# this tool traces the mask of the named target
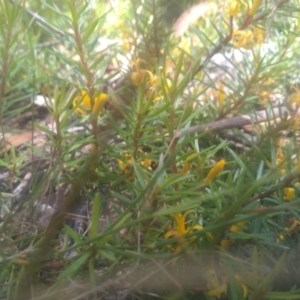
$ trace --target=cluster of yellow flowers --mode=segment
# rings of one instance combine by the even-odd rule
[[[174,219],[175,219],[176,225],[175,229],[171,229],[165,233],[164,238],[176,238],[178,244],[174,247],[169,246],[174,253],[179,253],[188,248],[192,246],[194,241],[195,241],[196,237],[192,236],[187,236],[191,233],[195,231],[199,231],[204,230],[202,226],[197,224],[197,225],[186,226],[186,219],[189,214],[194,212],[192,209],[182,214],[182,213],[171,214]],[[222,282],[220,284],[218,279],[217,281],[216,271],[212,268],[206,271],[207,285],[207,295],[219,298],[223,295],[227,293],[227,282],[226,278],[222,278]],[[207,186],[216,178],[223,169],[225,165],[225,160],[221,160],[215,164],[204,179],[204,185]],[[246,224],[246,221],[241,221],[236,224],[233,224],[230,228],[230,233],[237,233],[242,231]],[[243,280],[241,276],[237,274],[236,279],[242,288],[244,297],[246,297],[248,293],[248,289]],[[227,239],[222,239],[220,246],[223,248],[230,246],[233,240]],[[210,240],[214,241],[214,238],[210,232],[206,232],[205,235]],[[190,166],[190,163],[187,165]]]
[[[83,115],[86,115],[92,113],[96,116],[100,115],[101,109],[107,98],[107,94],[101,93],[97,96],[94,98],[93,105],[91,99],[86,90],[81,90],[81,95],[77,96],[73,101],[73,105],[75,113]]]
[[[92,122],[93,128],[97,128],[98,118],[99,114],[101,113],[101,109],[107,99],[107,95],[103,93],[97,93],[91,100],[91,98],[87,91],[81,88],[80,93],[81,95],[76,96],[73,101],[73,104],[74,112],[83,116],[88,115],[92,116],[91,121],[92,119]],[[91,153],[96,153],[98,148],[98,146],[97,142],[93,142],[91,146]],[[96,169],[96,165],[92,164],[94,169]],[[94,134],[96,135],[95,131]]]
[[[257,44],[262,44],[264,41],[264,32],[262,29],[255,27],[251,26],[250,29],[246,30],[237,30],[232,33],[232,35],[233,45],[237,48],[251,49]]]
[[[151,85],[157,82],[157,77],[153,75],[151,71],[146,69],[146,64],[147,64],[145,60],[138,58],[134,61],[132,61],[131,65],[132,71],[130,75],[130,78],[132,82],[132,84],[136,86],[141,85]]]
[[[202,230],[204,228],[199,225],[193,225],[186,228],[185,224],[187,215],[195,211],[189,210],[183,214],[181,213],[172,214],[172,216],[175,220],[177,225],[176,229],[172,229],[166,232],[164,238],[169,239],[167,238],[174,237],[178,240],[177,243],[178,244],[175,248],[171,248],[173,252],[178,253],[182,252],[183,250],[188,248],[192,244],[194,237],[188,239],[184,236],[194,231]],[[242,231],[245,226],[246,221],[241,221],[235,224],[230,227],[230,233],[237,233]],[[228,239],[222,239],[220,246],[223,248],[226,248],[232,244],[232,240]],[[207,232],[206,235],[210,240],[215,240],[210,232]]]
[[[189,210],[183,214],[181,213],[172,214],[172,215],[176,222],[176,228],[168,231],[164,237],[167,238],[177,238],[177,246],[170,249],[175,253],[179,253],[188,248],[192,245],[193,241],[195,241],[195,237],[187,237],[185,236],[194,231],[200,231],[204,228],[199,225],[192,225],[186,228],[186,219],[187,215],[193,212],[193,210]],[[222,294],[227,294],[227,282],[226,278],[222,278],[221,285],[216,275],[216,271],[212,268],[211,268],[206,271],[207,287],[208,290],[207,295],[216,297],[220,298]],[[242,221],[238,223],[231,226],[230,229],[231,232],[240,232],[245,225],[246,221]],[[241,276],[237,274],[236,276],[237,282],[242,286],[244,298],[248,293],[248,289],[243,280]],[[222,240],[221,245],[223,248],[227,247],[231,244],[231,240]],[[213,240],[211,233],[207,232],[206,235],[209,239]]]
[[[195,211],[189,210],[182,215],[181,213],[173,214],[172,215],[175,220],[177,224],[176,229],[169,230],[165,235],[164,237],[167,238],[174,237],[178,239],[178,246],[174,249],[175,253],[179,253],[184,249],[188,247],[191,243],[191,240],[186,239],[185,236],[186,235],[191,232],[197,230],[202,230],[203,228],[202,226],[198,225],[194,225],[187,228],[185,226],[186,219],[187,215]],[[225,161],[224,160],[220,160],[209,172],[205,178],[204,181],[204,185],[207,186],[214,180],[223,169],[225,165]],[[213,241],[213,237],[210,233],[205,234]]]
[[[145,89],[145,95],[148,100],[154,103],[158,101],[162,98],[163,92],[167,93],[170,89],[172,84],[170,79],[162,75],[160,79],[150,71],[150,70],[146,69],[147,64],[145,60],[138,58],[131,63],[132,73],[131,71],[130,77],[132,84],[136,86],[142,85]],[[162,68],[159,69],[162,70]]]
[[[194,239],[194,237],[193,237],[189,240],[184,236],[193,231],[202,230],[203,228],[202,226],[198,225],[193,225],[187,228],[185,227],[186,219],[187,215],[195,211],[189,210],[182,215],[181,213],[172,214],[172,215],[175,220],[177,224],[176,229],[169,230],[165,235],[164,238],[169,239],[167,238],[175,237],[177,240],[178,245],[174,248],[172,248],[172,252],[179,253],[188,248],[191,244]]]
[[[222,278],[218,278],[216,270],[214,268],[210,268],[205,272],[205,276],[207,279],[207,286],[208,290],[207,295],[212,297],[221,298],[222,296],[227,294],[228,278],[225,277],[227,276],[222,276]],[[247,297],[248,293],[248,288],[245,283],[245,282],[249,282],[249,279],[254,276],[250,273],[246,274],[236,274],[235,277],[236,281],[242,289],[243,291],[243,296],[244,300]]]
[[[129,175],[128,179],[132,180],[135,178],[135,174],[133,170],[133,165],[132,158],[131,154],[127,151],[123,151],[122,156],[123,154],[123,158],[118,158],[117,161],[121,169],[121,173],[124,174],[129,174]],[[140,165],[144,166],[146,168],[151,168],[152,159],[145,157],[141,162],[140,160]],[[139,154],[146,155],[142,150],[139,150],[138,152]]]
[[[258,27],[250,26],[249,29],[237,30],[233,31],[232,35],[233,45],[237,48],[252,49],[255,45],[264,43],[264,31]],[[243,1],[234,0],[229,3],[229,14],[231,18],[235,17],[240,13],[246,13],[247,16],[252,18],[256,13],[262,3],[262,0],[254,0],[250,9],[249,9],[247,4]]]

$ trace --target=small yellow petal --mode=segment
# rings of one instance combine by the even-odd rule
[[[242,283],[241,284],[243,291],[243,297],[246,298],[248,294],[248,289],[246,285]]]
[[[91,106],[91,103],[90,98],[85,90],[81,90],[82,96],[83,98],[81,104],[87,107],[88,108],[92,107]]]
[[[226,294],[227,292],[227,285],[228,284],[224,283],[222,285],[214,289],[207,292],[208,295],[210,296],[214,296],[218,298],[220,298],[223,293]]]
[[[73,101],[73,107],[75,107],[74,112],[78,114],[85,115],[87,114],[87,111],[84,110],[78,106],[78,97],[76,97]],[[79,98],[81,98],[80,96]]]
[[[250,16],[254,16],[258,10],[261,4],[262,4],[262,0],[253,0],[253,3],[251,8],[248,13]]]
[[[150,168],[151,166],[152,160],[148,158],[145,158],[141,163],[141,165],[145,166],[146,168]]]
[[[179,236],[177,232],[178,231],[173,230],[169,230],[171,231],[166,232],[164,236],[165,239],[167,239],[171,237],[178,237]]]
[[[223,248],[225,248],[229,247],[232,243],[232,241],[228,239],[223,239],[221,242],[220,246]]]
[[[188,214],[192,213],[193,212],[195,211],[193,210],[188,210],[188,211],[184,213],[183,218],[185,223],[185,220]]]
[[[139,81],[139,76],[140,76],[138,72],[133,72],[130,74],[130,78],[133,85],[137,86]]]
[[[202,226],[198,225],[194,225],[189,227],[188,228],[186,231],[186,233],[189,233],[195,230],[201,230],[204,228]]]
[[[85,90],[81,90],[81,96],[77,96],[73,101],[73,107],[75,107],[75,113],[80,113],[78,114],[86,115],[92,111],[93,113],[98,115],[102,106],[106,100],[107,96],[107,95],[102,93],[97,97],[95,99],[93,108],[91,108],[91,100],[89,96]]]
[[[234,46],[237,48],[251,49],[254,47],[255,43],[253,33],[249,30],[237,30],[232,33],[232,38]]]
[[[233,17],[237,15],[240,9],[240,5],[241,6],[239,2],[237,1],[231,1],[229,11],[229,15]]]
[[[186,230],[185,232],[185,217],[187,216],[182,216],[182,214],[178,213],[176,214],[172,214],[172,215],[176,221],[177,225],[177,229],[176,229],[179,234],[185,234]]]
[[[214,180],[223,169],[225,165],[225,160],[220,160],[210,171],[206,177],[204,181],[204,183],[207,187],[209,185],[212,180]]]
[[[96,115],[99,115],[101,108],[105,102],[107,98],[107,95],[103,93],[102,93],[97,97],[95,99],[94,104],[92,112]]]

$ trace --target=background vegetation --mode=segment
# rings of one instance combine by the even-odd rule
[[[300,102],[299,75],[299,0],[233,1],[122,0],[98,1],[18,1],[0,0],[0,121],[1,131],[0,170],[0,299],[300,299],[299,220],[299,110]]]

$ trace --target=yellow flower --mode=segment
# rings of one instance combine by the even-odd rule
[[[89,96],[85,90],[81,90],[81,96],[77,96],[73,101],[73,107],[75,107],[74,112],[82,115],[86,115],[92,112],[97,116],[100,112],[101,108],[105,102],[107,98],[107,95],[103,93],[100,93],[100,95],[94,98],[94,104],[92,108],[91,105],[91,100]]]
[[[232,243],[233,242],[229,239],[222,239],[221,242],[220,246],[223,248],[225,248],[229,247]]]
[[[299,231],[299,229],[300,221],[294,217],[289,219],[289,223],[293,225],[289,226],[291,227],[285,228],[286,231],[290,233],[292,232]]]
[[[230,3],[229,14],[232,18],[233,17],[237,15],[239,11],[241,6],[239,2],[237,1],[231,1]]]
[[[194,161],[194,159],[198,157],[199,154],[198,153],[194,153],[190,155],[184,160],[181,172],[182,176],[184,176],[188,174],[193,161]]]
[[[227,15],[228,13],[231,17],[235,17],[240,13],[244,13],[246,12],[248,8],[248,4],[243,0],[230,0],[230,1],[226,3],[226,10],[225,8]]]
[[[209,269],[205,274],[207,279],[208,285],[208,290],[210,290],[206,293],[210,296],[220,298],[223,293],[226,294],[227,292],[227,285],[223,277],[221,285],[220,284],[215,270],[213,269]]]
[[[141,166],[142,165],[145,167],[149,169],[151,166],[152,160],[148,158],[146,158],[141,162]]]
[[[258,10],[261,4],[262,4],[262,0],[253,0],[253,3],[251,8],[248,13],[250,16],[254,16]]]
[[[232,38],[234,46],[235,47],[237,48],[252,49],[254,45],[253,39],[253,35],[251,31],[249,30],[237,30],[232,33]]]
[[[204,185],[208,186],[212,180],[214,180],[217,175],[222,171],[225,165],[225,160],[220,160],[210,171],[204,180]]]
[[[289,201],[293,199],[295,194],[295,190],[294,188],[286,187],[284,189],[284,200]]]
[[[246,221],[242,221],[238,222],[238,223],[231,226],[230,229],[231,232],[240,232],[242,230],[246,223]]]
[[[227,292],[227,284],[224,282],[223,284],[215,288],[208,291],[207,293],[209,296],[213,296],[219,298],[221,298],[221,296],[224,292],[225,295]]]
[[[254,28],[253,30],[237,30],[232,33],[232,38],[234,46],[237,48],[251,49],[257,44],[262,44],[264,40],[264,32],[262,29],[258,28]]]
[[[135,175],[133,171],[133,165],[131,155],[128,151],[124,151],[123,154],[124,157],[121,159],[118,158],[117,161],[121,169],[121,173],[124,174],[129,173],[133,172],[132,173],[129,178],[129,179],[133,180],[135,177]],[[140,165],[141,165],[149,169],[151,169],[151,166],[152,160],[148,158],[144,158],[141,162],[140,160]],[[145,153],[141,150],[139,150],[138,153],[142,154]]]
[[[184,236],[194,230],[202,230],[203,228],[202,226],[198,225],[194,225],[187,228],[186,229],[185,222],[187,215],[194,211],[193,210],[189,210],[182,215],[181,213],[172,214],[172,215],[175,220],[177,224],[176,229],[170,230],[164,235],[164,238],[169,239],[167,238],[174,237],[178,239],[178,245],[174,250],[175,253],[180,253],[181,251],[189,246],[189,242]]]
[[[131,67],[133,70],[134,71],[130,74],[130,78],[132,82],[132,84],[137,86],[140,84],[152,84],[157,83],[157,77],[152,74],[149,70],[141,68],[142,63],[143,64],[146,65],[146,61],[139,58],[136,59],[136,60],[131,63]]]
[[[233,224],[230,228],[230,232],[234,233],[239,232],[242,230],[246,223],[246,221],[241,221],[236,224]],[[222,240],[221,241],[220,245],[222,248],[226,248],[228,247],[232,244],[232,240],[228,239],[224,239]]]
[[[132,160],[130,154],[126,151],[124,151],[123,154],[124,158],[120,159],[118,157],[117,161],[119,165],[121,168],[121,173],[123,174],[129,169],[132,167]]]

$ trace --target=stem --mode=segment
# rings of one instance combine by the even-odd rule
[[[157,25],[156,8],[156,1],[154,0],[152,1],[152,5],[153,11],[152,9],[153,20],[152,25],[153,23],[153,30],[154,44],[155,56],[157,60],[158,61],[160,54],[158,42]]]
[[[80,59],[81,63],[86,79],[87,93],[90,99],[91,111],[90,115],[91,115],[92,134],[93,135],[95,140],[93,144],[94,146],[93,151],[97,153],[98,147],[98,137],[97,139],[98,133],[98,115],[94,115],[92,112],[92,108],[94,107],[95,103],[94,97],[95,93],[94,84],[94,77],[92,73],[89,68],[84,49],[78,23],[77,20],[73,20],[73,26],[76,44],[77,46]],[[97,162],[97,156],[95,156],[91,165],[96,166]],[[75,2],[72,2],[73,8],[74,6],[74,11],[76,11],[76,7]]]

